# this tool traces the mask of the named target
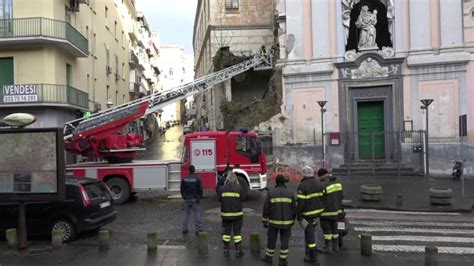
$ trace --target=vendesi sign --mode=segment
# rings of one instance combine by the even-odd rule
[[[23,84],[21,85],[3,85],[3,103],[29,102],[38,102],[38,93],[41,85],[35,84]]]

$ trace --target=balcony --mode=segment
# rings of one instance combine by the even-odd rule
[[[88,57],[88,40],[69,23],[62,21],[38,17],[26,18],[4,19],[0,19],[0,49],[11,48],[19,48],[31,46],[36,46],[39,44],[53,44],[62,48],[75,57]]]
[[[70,86],[51,84],[15,84],[11,85],[4,85],[0,93],[0,106],[2,107],[35,106],[58,106],[63,107],[89,109],[88,98],[88,93],[82,91]]]
[[[133,94],[139,95],[140,91],[140,85],[139,83],[131,82],[130,83],[130,93],[135,93]]]
[[[130,66],[132,66],[134,68],[138,68],[140,66],[138,57],[136,55],[133,51],[131,51],[129,57],[129,62]]]
[[[138,40],[139,34],[139,30],[138,32],[139,27],[138,27],[137,23],[132,23],[128,28],[128,32],[131,39],[133,41],[137,42]]]

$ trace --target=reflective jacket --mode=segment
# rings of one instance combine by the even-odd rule
[[[322,198],[324,195],[324,187],[319,180],[314,177],[304,177],[297,189],[297,201],[298,207],[297,218],[300,219],[304,218],[309,219],[318,218],[324,210],[324,207],[322,202]]]
[[[224,185],[219,189],[218,194],[218,199],[221,203],[221,213],[222,219],[227,220],[233,220],[238,219],[243,217],[243,213],[241,201],[241,195],[240,193],[241,189],[240,185],[236,184],[229,183]]]
[[[343,188],[341,183],[337,182],[335,178],[323,181],[325,188],[326,193],[323,199],[323,204],[325,208],[324,212],[320,216],[330,218],[334,220],[342,210]]]
[[[275,228],[284,229],[290,228],[293,224],[296,216],[296,201],[294,196],[283,184],[274,188],[269,191],[265,200],[264,205],[262,219],[263,222],[267,222],[271,226]]]
[[[181,183],[180,190],[183,199],[186,200],[195,200],[199,202],[203,195],[203,191],[202,182],[200,178],[200,177],[195,174],[191,174],[183,178]]]

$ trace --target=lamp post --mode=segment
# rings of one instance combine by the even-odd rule
[[[317,101],[321,109],[321,130],[322,148],[322,153],[323,165],[324,163],[325,156],[324,139],[324,112],[327,110],[323,108],[326,104],[328,102],[324,100],[322,101]]]
[[[429,106],[433,101],[433,99],[423,99],[419,101],[423,104],[422,105],[420,108],[426,112],[425,119],[426,132],[425,141],[425,152],[426,156],[425,161],[426,172],[426,176],[429,176],[429,146],[428,148],[429,142],[429,118]]]

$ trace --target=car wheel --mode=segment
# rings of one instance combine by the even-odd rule
[[[248,196],[249,190],[250,190],[249,185],[245,179],[241,176],[238,176],[238,180],[241,187],[241,193],[240,191],[242,201],[246,200]]]
[[[128,182],[121,178],[112,178],[108,180],[107,179],[106,183],[112,193],[112,198],[114,199],[114,203],[117,204],[122,204],[126,202],[129,198],[131,194],[130,187],[128,183]]]
[[[61,230],[63,233],[63,242],[69,242],[75,239],[76,234],[73,223],[70,220],[66,219],[59,219],[55,221],[54,221],[51,226],[51,231],[56,230]]]

